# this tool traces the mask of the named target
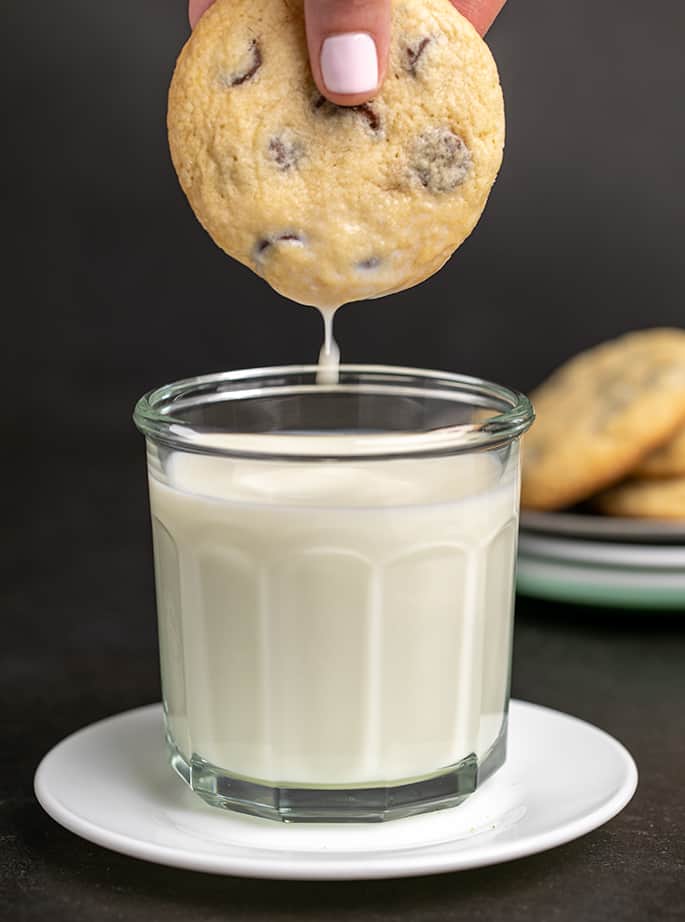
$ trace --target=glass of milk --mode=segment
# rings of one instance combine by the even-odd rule
[[[519,438],[534,419],[528,398],[505,387],[454,374],[392,367],[342,365],[337,383],[317,384],[317,366],[270,368],[206,375],[159,388],[139,400],[134,420],[146,438],[166,733],[171,764],[192,789],[212,805],[284,821],[378,821],[456,805],[501,766],[505,760],[519,495]]]

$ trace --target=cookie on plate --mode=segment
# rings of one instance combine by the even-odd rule
[[[532,396],[537,415],[537,422],[524,439],[522,491],[522,505],[530,509],[553,510],[574,504],[623,479],[649,453],[669,440],[685,423],[685,330],[662,328],[631,333],[582,353],[559,368]]]
[[[678,520],[685,520],[685,476],[647,480],[629,480],[598,495],[592,502],[598,510],[609,515],[616,516]]]
[[[672,440],[646,457],[632,472],[634,476],[642,478],[657,478],[685,476],[685,428],[682,428]]]
[[[179,57],[169,92],[168,127],[172,158],[182,186],[198,219],[221,248],[265,278],[278,292],[303,303],[325,308],[401,290],[421,281],[439,269],[473,229],[483,209],[501,163],[504,138],[503,102],[496,66],[487,45],[448,0],[392,0],[392,39],[387,77],[378,97],[355,108],[336,107],[320,95],[312,79],[307,54],[302,0],[217,0],[201,19]]]

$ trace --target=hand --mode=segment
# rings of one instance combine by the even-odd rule
[[[305,0],[305,11],[308,46],[313,76],[321,93],[338,105],[357,105],[373,97],[382,83],[386,72],[390,35],[390,0]],[[454,6],[471,21],[481,35],[485,34],[507,0],[451,0]],[[189,0],[189,18],[192,27],[214,0]]]

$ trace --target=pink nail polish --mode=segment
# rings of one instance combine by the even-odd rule
[[[322,45],[320,61],[323,80],[327,90],[332,93],[347,95],[370,92],[376,89],[378,84],[378,61],[375,43],[372,37],[366,33],[346,33],[327,37]]]

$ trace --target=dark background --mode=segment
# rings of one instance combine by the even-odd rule
[[[25,0],[4,5],[2,66],[5,257],[2,357],[6,381],[2,411],[5,482],[2,501],[3,643],[0,648],[0,699],[3,714],[0,916],[10,919],[394,919],[677,919],[684,894],[682,709],[685,693],[682,619],[589,610],[518,600],[513,693],[578,714],[619,736],[635,754],[641,771],[641,789],[628,810],[601,831],[548,854],[496,868],[418,881],[308,887],[229,881],[151,867],[93,847],[57,827],[38,809],[30,789],[40,756],[63,736],[94,719],[159,698],[143,443],[129,419],[134,401],[145,389],[188,375],[223,369],[314,360],[322,338],[317,312],[287,302],[213,246],[184,201],[169,161],[165,135],[165,96],[176,53],[187,34],[184,0]],[[629,329],[662,324],[685,326],[683,238],[683,117],[685,5],[679,0],[650,4],[637,0],[511,0],[490,34],[509,108],[505,164],[482,223],[445,269],[420,287],[386,299],[343,308],[336,323],[344,360],[407,364],[476,373],[528,390],[571,352]]]
[[[176,55],[188,32],[184,0],[59,0],[26,0],[6,5],[5,94],[12,125],[5,144],[11,209],[5,218],[18,253],[10,269],[20,280],[9,315],[12,365],[34,368],[42,420],[95,417],[98,425],[130,435],[128,412],[140,392],[181,376],[230,368],[314,360],[322,337],[318,313],[282,299],[251,272],[223,255],[197,223],[179,188],[169,158],[165,133],[166,92]],[[649,4],[641,0],[510,0],[488,37],[499,64],[507,104],[508,138],[503,169],[479,228],[439,274],[417,288],[377,301],[353,304],[339,312],[336,328],[344,360],[399,363],[475,373],[527,389],[573,351],[627,329],[660,324],[685,324],[684,195],[685,5],[679,0]]]

